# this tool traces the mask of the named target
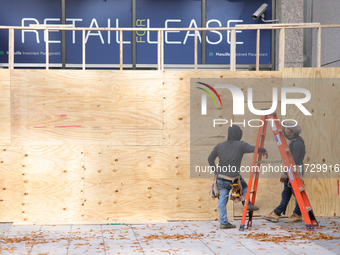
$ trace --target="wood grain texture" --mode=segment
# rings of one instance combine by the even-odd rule
[[[155,72],[141,74],[137,73],[134,82],[128,79],[129,72],[117,76],[111,72],[91,71],[84,73],[71,71],[69,72],[32,70],[28,71],[20,71],[14,70],[12,76],[13,106],[13,143],[17,145],[44,144],[48,145],[79,144],[87,143],[91,144],[126,145],[142,145],[142,141],[146,142],[145,145],[160,145],[162,141],[162,82]]]
[[[50,220],[61,222],[74,222],[81,213],[82,194],[84,186],[84,182],[83,178],[84,174],[83,163],[84,152],[83,147],[71,146],[53,146],[9,147],[0,147],[0,177],[0,193],[1,221],[28,222],[47,222]]]
[[[326,164],[328,171],[325,173],[313,173],[306,171],[304,180],[306,185],[306,191],[316,216],[327,215],[332,216],[340,214],[337,206],[339,199],[337,182],[340,178],[340,175],[330,171],[333,165],[340,164],[338,155],[340,153],[338,144],[340,141],[337,134],[339,129],[339,121],[337,117],[339,110],[339,102],[336,98],[339,93],[340,86],[339,77],[340,77],[339,68],[290,68],[283,71],[282,76],[286,78],[285,87],[301,87],[309,90],[312,96],[310,101],[304,104],[307,110],[311,112],[312,116],[306,116],[293,105],[287,108],[287,117],[296,119],[302,127],[301,136],[304,138],[306,147],[306,155],[304,161],[305,164]],[[295,207],[295,199],[292,198],[287,210],[287,214],[290,215]]]
[[[92,180],[86,180],[85,207],[85,220],[92,221],[104,221],[130,220],[139,221],[155,219],[159,220],[163,219],[168,220],[193,219],[197,220],[212,219],[216,218],[217,201],[213,201],[207,194],[211,181],[207,179],[202,179],[198,180],[192,179],[179,179],[175,181],[172,179],[162,179],[157,182],[150,180],[131,182],[122,181],[118,182],[114,180],[99,182]]]
[[[6,69],[0,69],[0,124],[0,145],[10,145],[11,143],[11,104],[10,83],[10,70]]]
[[[163,72],[164,102],[164,112],[163,116],[164,124],[164,145],[176,145],[178,146],[190,144],[190,108],[188,107],[190,102],[190,79],[216,78],[217,81],[219,78],[281,78],[281,72],[251,72],[239,71],[235,72],[215,71],[168,71]],[[243,82],[244,87],[250,86],[245,79]],[[262,93],[267,93],[262,89]]]
[[[10,104],[11,100],[10,89],[10,82],[8,81],[4,81],[0,80],[0,145],[10,145],[11,143],[11,108]],[[0,79],[2,78],[1,76]]]
[[[340,137],[338,133],[340,122],[336,116],[340,109],[337,97],[340,92],[340,84],[336,79],[319,83],[313,78],[340,78],[340,68],[302,68],[298,69],[285,69],[281,72],[174,71],[100,71],[58,70],[0,70],[0,90],[7,92],[0,95],[11,104],[0,104],[0,114],[11,109],[9,117],[12,137],[10,145],[0,147],[0,221],[20,222],[25,224],[40,223],[94,223],[123,222],[127,223],[164,222],[168,220],[218,220],[217,200],[209,197],[208,192],[212,181],[209,175],[203,174],[194,179],[190,174],[190,151],[195,150],[203,154],[196,159],[201,165],[208,165],[207,158],[214,145],[226,138],[227,132],[223,129],[213,142],[190,148],[190,80],[210,78],[235,78],[244,80],[240,86],[245,90],[254,85],[255,109],[270,106],[272,88],[280,85],[273,83],[261,87],[261,79],[255,84],[248,78],[311,78],[307,83],[295,81],[295,86],[311,90],[312,98],[306,105],[307,110],[314,111],[312,117],[306,117],[293,107],[288,107],[287,118],[296,118],[303,128],[302,135],[306,143],[307,151],[305,163],[338,163]],[[337,178],[331,178],[327,172],[320,178],[305,178],[307,193],[317,216],[332,216],[340,214]],[[255,215],[267,213],[279,205],[282,187],[276,178],[261,178],[256,203],[262,210]],[[270,151],[270,160],[279,159],[278,151],[269,131],[264,145]],[[229,202],[227,208],[229,220],[242,214],[241,205]],[[255,145],[257,129],[244,128],[243,140]],[[243,165],[251,165],[252,154],[244,156]],[[246,108],[245,120],[255,118]],[[231,108],[231,99],[224,95],[227,107]],[[240,121],[239,117],[229,115],[234,121]],[[290,79],[284,86],[294,86]]]
[[[147,147],[134,146],[120,147],[112,146],[108,147],[92,146],[86,149],[85,156],[88,160],[85,166],[85,220],[94,221],[101,219],[108,221],[131,220],[135,222],[143,221],[143,216],[146,221],[187,218],[195,210],[196,218],[203,219],[211,217],[217,218],[216,211],[206,211],[207,206],[212,207],[217,207],[217,203],[210,198],[207,192],[211,183],[211,179],[191,179],[189,171],[189,147],[179,146]],[[148,215],[145,219],[145,211],[148,211]]]
[[[11,72],[7,69],[0,69],[0,81],[10,81],[10,74]]]

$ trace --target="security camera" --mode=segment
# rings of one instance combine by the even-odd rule
[[[252,19],[257,20],[258,18],[264,18],[264,14],[262,13],[264,13],[267,8],[268,4],[264,3],[253,13],[253,15],[251,17]],[[263,14],[263,17],[262,16]]]
[[[254,14],[250,17],[255,20],[259,19],[260,17],[263,22],[279,22],[279,20],[278,19],[272,20],[266,20],[264,19],[265,17],[264,13],[266,10],[268,6],[268,4],[264,3],[253,13]]]

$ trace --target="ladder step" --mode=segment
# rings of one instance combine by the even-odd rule
[[[287,152],[290,152],[289,148],[285,148],[286,153]]]
[[[307,212],[311,211],[313,209],[310,207],[306,207]]]
[[[256,190],[251,190],[250,193],[254,193],[255,191]]]
[[[299,191],[301,192],[305,190],[304,187],[299,187]]]
[[[266,161],[261,161],[263,160],[255,162],[258,163],[262,163],[260,164],[265,163],[281,163],[284,161],[280,160]]]

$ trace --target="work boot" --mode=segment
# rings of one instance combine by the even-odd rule
[[[293,213],[288,219],[284,220],[285,223],[300,222],[302,221],[302,216],[298,215],[295,213]]]
[[[280,216],[279,216],[273,211],[271,212],[267,215],[262,215],[261,217],[266,220],[274,222],[278,222],[278,221],[280,218]]]
[[[255,206],[250,202],[249,201],[247,210],[250,211],[256,211],[260,209],[256,206]]]
[[[220,224],[220,229],[223,229],[236,228],[236,225],[234,225],[229,222],[227,223],[229,224]]]

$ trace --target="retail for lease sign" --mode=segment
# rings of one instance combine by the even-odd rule
[[[261,23],[250,18],[252,14],[263,2],[267,2],[268,6],[265,17],[271,17],[271,1],[246,0],[242,1],[207,0],[207,20],[206,27],[217,29],[206,33],[206,58],[208,64],[230,64],[230,31],[219,31],[218,27],[233,27],[237,24],[246,24]],[[136,28],[190,28],[201,27],[201,1],[187,0],[137,0],[137,15]],[[66,5],[67,24],[71,24],[75,27],[98,28],[109,28],[132,27],[132,8],[131,1],[125,0],[67,0]],[[1,1],[0,20],[0,25],[17,26],[28,26],[32,24],[60,24],[61,9],[60,0],[15,0],[11,1]],[[86,43],[86,64],[119,64],[119,32],[113,31],[92,31],[86,31],[85,39]],[[165,64],[194,64],[194,31],[164,31],[164,58]],[[43,31],[33,30],[15,30],[15,63],[45,63],[45,36]],[[123,37],[124,63],[131,64],[132,54],[132,36],[136,37],[137,47],[137,64],[157,64],[157,31],[146,31],[124,32]],[[237,64],[255,64],[256,42],[256,31],[237,31]],[[82,57],[82,31],[67,31],[67,63],[81,63]],[[61,31],[49,31],[49,39],[50,63],[61,63]],[[270,64],[271,33],[268,29],[261,31],[260,64]],[[8,30],[0,30],[0,63],[8,63]],[[202,33],[198,33],[198,43],[200,48],[202,40]],[[202,51],[198,50],[198,62],[200,62]]]

